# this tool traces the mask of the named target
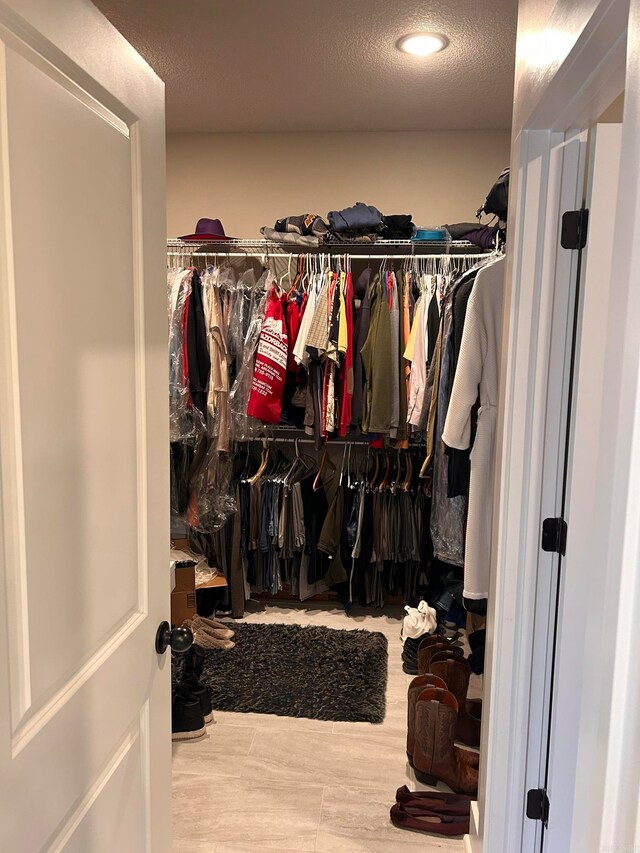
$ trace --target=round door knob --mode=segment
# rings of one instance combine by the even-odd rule
[[[182,654],[190,649],[194,641],[194,637],[192,632],[189,628],[184,626],[178,627],[172,629],[170,623],[165,621],[160,624],[156,636],[155,647],[158,654],[164,654],[169,645],[174,652]]]

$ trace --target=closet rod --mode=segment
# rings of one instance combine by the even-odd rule
[[[296,438],[273,436],[262,436],[238,441],[238,443],[248,443],[255,442],[260,443],[265,441],[272,442],[315,444],[315,439],[309,438]],[[340,445],[359,445],[364,447],[368,446],[370,442],[366,438],[354,439],[331,439],[323,443],[319,449],[324,449],[328,447]],[[423,447],[425,443],[423,440],[414,441],[410,445],[410,447]],[[395,450],[396,448],[383,448]],[[373,448],[374,450],[381,448]]]

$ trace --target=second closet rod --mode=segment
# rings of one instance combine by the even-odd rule
[[[254,442],[258,443],[265,442],[274,442],[295,443],[314,444],[316,439],[308,438],[297,438],[273,436],[262,436],[241,440],[237,443],[247,443]],[[330,439],[322,444],[321,449],[332,446],[341,445],[354,445],[369,446],[370,440],[364,438],[340,439]],[[424,440],[412,440],[410,444],[410,448],[424,444]],[[396,448],[383,448],[395,450]],[[372,448],[375,450],[380,448]]]

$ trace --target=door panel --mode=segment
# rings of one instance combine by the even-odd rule
[[[583,260],[576,330],[576,352],[566,478],[566,518],[568,525],[566,556],[562,562],[553,701],[549,748],[548,788],[552,808],[543,848],[548,853],[587,850],[593,838],[593,828],[573,818],[575,803],[585,803],[590,795],[589,782],[593,774],[605,773],[601,751],[595,748],[590,750],[587,766],[579,767],[580,742],[598,744],[599,708],[593,701],[593,684],[583,682],[581,658],[586,657],[593,674],[607,671],[611,663],[589,639],[607,630],[601,623],[603,588],[606,582],[599,569],[606,562],[603,550],[607,538],[598,536],[601,520],[596,509],[599,477],[593,463],[606,437],[602,433],[602,402],[605,385],[606,328],[613,283],[611,279],[621,140],[621,125],[598,125],[591,132],[586,203],[590,211],[589,234]]]
[[[586,160],[587,137],[585,133],[568,134],[554,145],[550,152],[549,197],[552,201],[545,213],[547,231],[542,277],[544,298],[552,307],[548,336],[540,340],[539,358],[548,360],[548,371],[540,371],[541,384],[537,391],[545,400],[546,408],[540,515],[535,526],[536,531],[540,531],[542,518],[560,515],[565,451],[565,438],[568,413],[567,397],[569,385],[572,319],[578,269],[576,253],[563,249],[560,244],[560,223],[563,212],[581,206]],[[527,749],[528,755],[525,790],[545,787],[549,719],[551,697],[551,662],[553,649],[557,577],[560,555],[540,551],[538,555],[538,566],[534,608],[531,692]],[[523,827],[522,851],[540,850],[543,825],[536,821],[525,821]]]
[[[136,401],[136,353],[131,344],[135,330],[132,231],[132,150],[130,135],[121,131],[41,70],[9,48],[6,53],[6,75],[16,326],[19,374],[13,388],[21,427],[25,563],[13,569],[19,573],[14,585],[24,590],[25,599],[17,610],[10,653],[17,680],[30,682],[30,706],[18,708],[16,723],[39,708],[97,653],[118,627],[139,612],[137,495],[144,484],[137,484],[137,420],[145,401]],[[66,627],[50,643],[53,617]],[[15,637],[28,638],[28,654],[18,652]],[[109,587],[85,582],[104,573]],[[54,504],[43,480],[55,487],[57,499]],[[109,424],[109,445],[101,444],[105,424]],[[104,495],[113,502],[105,513]],[[65,564],[76,565],[76,572],[65,570]],[[103,258],[105,244],[114,247]],[[48,138],[42,145],[43,127]]]
[[[168,511],[164,233],[164,112],[162,83],[90,3],[78,0],[45,4],[18,0],[0,5],[0,163],[2,250],[0,269],[0,393],[1,535],[0,592],[5,635],[0,640],[0,850],[159,851],[169,850],[169,660],[154,654],[154,630],[168,614]]]

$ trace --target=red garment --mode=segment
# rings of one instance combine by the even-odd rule
[[[305,374],[304,368],[296,362],[293,353],[299,332],[302,319],[308,298],[308,294],[305,293],[299,301],[298,298],[291,299],[287,296],[283,296],[283,302],[288,339],[287,380],[297,386],[304,382]]]
[[[255,360],[251,392],[247,408],[247,415],[268,423],[279,423],[281,416],[283,391],[285,382],[288,353],[288,339],[282,302],[276,293],[275,288],[271,289],[262,326]]]
[[[344,359],[340,367],[339,377],[340,385],[339,436],[343,437],[347,435],[351,421],[352,413],[352,400],[354,388],[354,376],[353,365],[354,361],[353,338],[354,316],[353,317],[354,292],[352,275],[350,271],[347,275],[345,290],[345,299],[347,334],[347,348]]]

